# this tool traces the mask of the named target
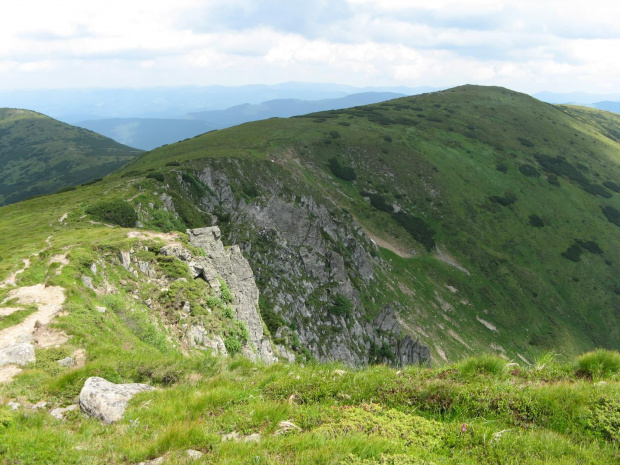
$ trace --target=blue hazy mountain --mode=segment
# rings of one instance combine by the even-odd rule
[[[184,118],[172,119],[140,118],[121,118],[80,121],[77,125],[106,136],[120,143],[146,150],[187,139],[211,130],[229,127],[248,122],[277,117],[290,117],[320,111],[348,108],[380,102],[404,96],[403,94],[388,92],[364,92],[339,98],[310,101],[295,99],[280,99],[267,101],[259,104],[249,104],[237,105],[224,110],[215,110],[189,113]]]

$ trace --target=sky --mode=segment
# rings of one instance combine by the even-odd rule
[[[620,1],[593,0],[425,0],[97,0],[3,0],[0,21],[0,90],[64,88],[134,88],[162,86],[272,84],[294,81],[335,83],[356,86],[420,86],[449,87],[467,83],[502,86],[528,93],[542,91],[620,93]]]

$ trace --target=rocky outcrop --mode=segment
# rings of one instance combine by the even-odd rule
[[[362,298],[371,300],[377,284],[375,276],[379,261],[371,256],[377,247],[348,214],[326,200],[320,205],[311,194],[292,197],[286,194],[287,188],[270,179],[263,179],[260,185],[263,194],[251,203],[235,196],[231,182],[223,170],[207,167],[197,176],[208,188],[209,194],[201,199],[200,208],[226,218],[225,241],[239,245],[233,247],[235,255],[240,248],[249,259],[266,304],[293,329],[300,345],[309,349],[314,357],[321,361],[339,360],[351,365],[363,365],[377,358],[372,354],[376,347],[389,346],[394,359],[381,360],[404,365],[429,360],[430,351],[407,335],[396,319],[395,309],[389,305],[380,307],[379,316],[369,321],[367,309]],[[346,298],[351,304],[351,311],[347,316],[330,311],[337,295]],[[279,345],[278,352],[289,358],[290,354]],[[242,168],[235,167],[236,175],[243,176]]]
[[[253,271],[237,245],[226,250],[221,240],[221,233],[218,227],[209,227],[207,228],[191,229],[187,231],[191,244],[204,250],[206,255],[202,257],[194,257],[189,263],[190,267],[197,276],[202,276],[214,287],[219,287],[219,277],[226,283],[233,297],[232,305],[235,310],[236,318],[246,324],[250,335],[250,342],[256,352],[256,356],[266,363],[271,363],[277,360],[273,352],[270,341],[264,334],[262,321],[258,311],[259,291],[254,279]]]
[[[185,332],[185,340],[189,347],[203,349],[207,349],[211,350],[212,355],[229,356],[224,342],[220,336],[216,335],[211,336],[207,333],[206,329],[199,325],[193,325]]]
[[[81,409],[89,415],[100,419],[105,423],[112,423],[121,419],[129,401],[133,396],[141,392],[153,390],[153,387],[145,384],[116,384],[99,377],[90,377],[86,381],[79,395],[79,404]]]

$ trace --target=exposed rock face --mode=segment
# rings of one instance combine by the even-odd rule
[[[81,408],[85,413],[98,418],[106,423],[112,423],[117,421],[122,418],[128,403],[131,398],[138,393],[155,389],[153,387],[145,384],[116,384],[99,377],[90,377],[86,381],[79,395],[79,403]]]
[[[226,240],[240,246],[231,248],[231,257],[241,257],[240,248],[249,259],[258,281],[263,296],[275,313],[293,327],[301,345],[310,349],[313,356],[322,361],[339,360],[352,365],[363,365],[371,361],[387,361],[398,364],[412,364],[430,360],[430,351],[409,337],[396,319],[395,312],[391,305],[379,310],[379,315],[370,322],[361,294],[372,295],[375,279],[375,269],[379,263],[371,254],[377,247],[350,216],[328,201],[319,205],[311,195],[292,198],[283,193],[287,190],[265,179],[261,185],[264,194],[249,205],[243,198],[236,200],[230,181],[222,171],[207,167],[197,177],[207,186],[210,193],[201,200],[201,208],[211,212],[222,212],[230,218],[226,232]],[[351,315],[339,315],[329,310],[338,294],[352,303]],[[392,360],[373,360],[373,348],[389,345],[394,356]],[[212,232],[194,236],[193,240],[209,248]]]
[[[211,349],[213,355],[218,355],[227,356],[228,354],[226,347],[221,337],[217,335],[209,336],[204,328],[198,325],[194,325],[189,328],[185,334],[185,339],[189,346],[204,349]]]
[[[35,361],[35,356],[34,347],[29,343],[17,343],[0,348],[0,367],[6,365],[13,364],[22,366]]]
[[[260,359],[266,363],[271,363],[277,360],[274,354],[269,340],[263,333],[263,324],[258,311],[259,292],[255,282],[253,272],[238,246],[234,246],[226,251],[221,240],[221,233],[218,227],[208,227],[188,230],[189,240],[193,246],[202,248],[206,253],[206,257],[194,257],[189,263],[190,267],[197,276],[201,275],[214,287],[219,287],[218,277],[222,278],[227,284],[233,296],[233,307],[236,312],[236,318],[247,325],[250,336],[250,341]]]

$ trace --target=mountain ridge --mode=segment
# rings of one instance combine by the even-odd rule
[[[49,194],[59,189],[90,181],[108,174],[139,154],[140,150],[124,146],[93,132],[65,124],[39,113],[28,110],[3,108],[0,111],[0,162],[4,166],[0,178],[0,203],[5,204],[11,203],[38,195]]]

